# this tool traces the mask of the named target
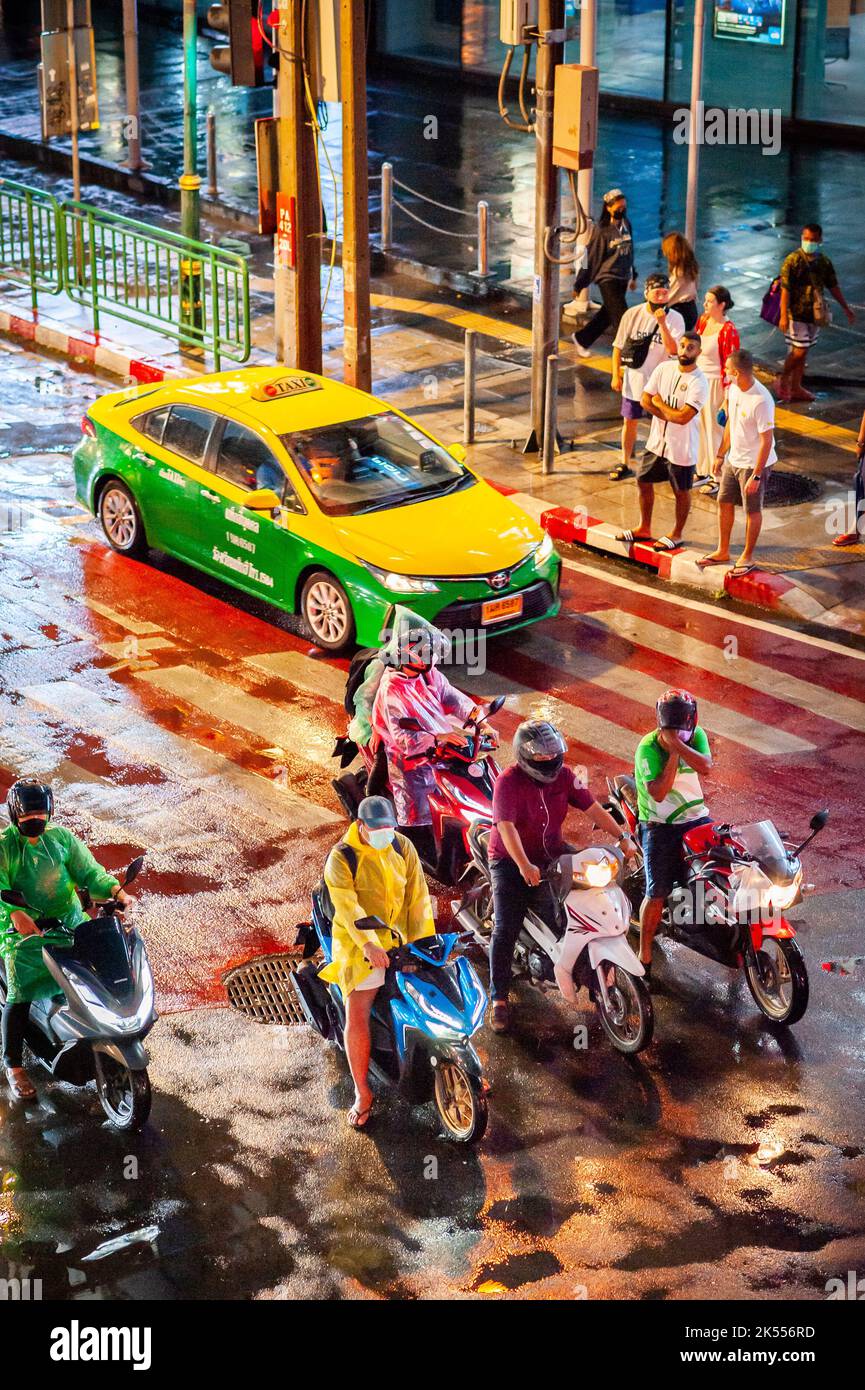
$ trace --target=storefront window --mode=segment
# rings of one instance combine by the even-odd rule
[[[797,115],[805,119],[865,125],[865,0],[803,0],[800,9],[799,65],[797,75]]]

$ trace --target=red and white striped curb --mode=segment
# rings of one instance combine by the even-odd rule
[[[563,507],[552,507],[542,499],[521,492],[506,485],[487,479],[501,493],[509,496],[535,519],[553,538],[637,561],[654,571],[663,579],[713,592],[719,591],[720,570],[701,570],[696,563],[703,552],[684,547],[674,552],[656,552],[644,542],[627,543],[616,540],[616,527],[582,511]],[[747,575],[734,576],[728,571],[723,573],[723,590],[732,598],[807,621],[819,621],[826,610],[819,601],[787,577],[756,569]]]
[[[103,335],[81,330],[74,330],[39,313],[36,317],[13,312],[0,304],[0,331],[73,359],[86,361],[114,375],[143,383],[159,381],[188,374],[181,369],[173,367],[155,358],[131,356],[129,348],[112,342]]]

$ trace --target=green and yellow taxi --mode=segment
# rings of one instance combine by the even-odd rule
[[[286,611],[299,613],[313,642],[331,653],[346,651],[354,644],[377,645],[395,603],[402,603],[447,630],[504,632],[557,613],[560,561],[549,538],[527,514],[466,467],[462,446],[445,447],[410,417],[368,394],[327,378],[281,367],[258,367],[146,385],[102,396],[87,412],[74,458],[77,497],[99,520],[111,547],[126,555],[141,556],[152,546]]]

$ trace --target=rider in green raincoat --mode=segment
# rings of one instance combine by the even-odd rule
[[[2,1022],[3,1059],[13,1091],[24,1099],[35,1094],[22,1065],[22,1048],[31,1002],[60,994],[57,984],[43,962],[42,944],[71,945],[75,926],[86,917],[75,889],[88,889],[95,900],[116,897],[122,905],[129,902],[117,879],[100,866],[84,843],[71,830],[49,823],[53,812],[53,795],[50,788],[37,783],[17,782],[10,790],[7,804],[11,823],[0,835],[0,892],[11,889],[23,896],[28,908],[16,908],[0,901],[0,954],[4,962],[7,990]],[[33,917],[57,918],[59,926],[40,932]]]

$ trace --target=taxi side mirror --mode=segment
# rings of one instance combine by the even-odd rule
[[[270,512],[280,509],[282,505],[281,500],[271,488],[262,488],[251,491],[244,500],[243,505],[248,508],[257,511],[265,511]]]
[[[466,450],[463,444],[455,443],[447,447],[447,451],[458,462],[464,462],[467,456]]]

